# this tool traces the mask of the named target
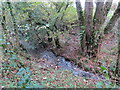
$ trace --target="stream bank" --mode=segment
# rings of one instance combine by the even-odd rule
[[[33,46],[28,43],[24,41],[20,42],[26,50],[31,56],[32,57],[37,59],[35,61],[38,63],[40,63],[39,59],[40,60],[44,60],[44,63],[42,63],[46,68],[50,68],[51,66],[55,66],[59,67],[59,69],[71,71],[75,76],[85,77],[86,78],[99,80],[101,79],[105,79],[104,77],[100,75],[96,75],[92,73],[84,71],[76,65],[65,58],[66,57],[60,56],[56,56],[54,52],[50,50],[46,50],[42,48],[43,49],[32,48],[35,46]]]

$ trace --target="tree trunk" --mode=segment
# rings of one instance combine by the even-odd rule
[[[56,48],[60,48],[61,46],[60,45],[58,36],[57,36],[54,38],[55,42]]]
[[[79,24],[80,26],[80,30],[83,25],[84,27],[84,18],[82,8],[80,1],[81,0],[76,0],[76,6],[78,17]]]
[[[18,28],[16,24],[15,18],[12,10],[12,6],[9,0],[7,0],[8,2],[7,3],[10,10],[10,13],[12,18],[14,29],[15,35],[17,40],[19,40],[18,37]]]
[[[107,0],[104,6],[103,15],[104,13],[104,18],[102,23],[104,23],[106,19],[107,15],[110,10],[112,3],[113,0],[111,0],[111,2],[108,0]]]
[[[55,31],[59,29],[58,25],[59,26],[58,24],[57,26],[57,21],[59,18],[61,22],[62,21],[64,16],[65,12],[61,12],[62,7],[58,8],[61,9],[56,13],[62,13],[62,16],[61,17],[57,17],[55,22],[54,26],[56,30]],[[60,48],[61,46],[59,41],[58,34],[54,39],[56,47],[56,48]],[[69,5],[70,5],[68,1],[65,7],[64,6],[64,11],[66,11]],[[64,4],[64,2],[61,3]]]
[[[7,34],[6,22],[5,11],[4,3],[2,3],[2,20],[1,21],[2,29],[5,35]]]
[[[86,53],[90,58],[92,57],[96,57],[98,52],[99,52],[99,47],[102,41],[103,37],[104,37],[102,32],[100,31],[101,27],[105,21],[105,20],[110,9],[112,4],[112,2],[110,2],[107,0],[104,5],[104,1],[106,0],[102,0],[102,2],[97,2],[96,5],[96,9],[95,14],[92,20],[93,10],[93,2],[86,2],[89,0],[86,0],[85,5],[85,16],[84,14],[85,18],[84,22],[85,24],[85,39],[81,41],[83,45],[83,43],[85,43],[83,47],[84,47],[84,50],[82,52]],[[107,32],[111,30],[115,24],[115,23],[118,19],[120,15],[120,8],[117,8],[115,12],[110,21],[106,27],[104,31],[106,31],[103,33],[107,34]],[[83,10],[81,8],[81,6],[78,2],[76,4],[76,8],[79,10]],[[80,14],[83,14],[79,12],[81,11],[79,11],[78,16],[80,16]],[[82,19],[80,18],[79,18],[77,19]],[[118,7],[120,6],[119,4]],[[79,6],[80,8],[77,7]],[[82,25],[81,23],[80,25]]]
[[[93,8],[93,1],[91,2],[85,2],[85,35],[86,39],[85,37],[86,41],[86,45],[87,53],[86,53],[90,58],[92,54],[92,42],[93,38],[92,34],[93,28],[93,22],[92,24],[93,20],[92,22]]]
[[[6,17],[5,10],[6,6],[5,8],[5,3],[2,3],[2,18],[1,22],[2,30],[3,36],[4,34],[3,38],[5,41],[5,46],[4,44],[2,48],[3,48],[4,51],[5,49],[5,52],[3,52],[5,58],[7,55],[6,56],[7,51],[6,48],[8,48],[7,42],[8,44],[9,40],[7,37],[8,37],[8,33],[7,29],[6,25],[7,27],[6,22]]]
[[[94,28],[93,35],[93,46],[92,44],[93,48],[92,51],[93,49],[93,53],[92,57],[96,57],[98,52],[99,52],[98,47],[99,49],[99,45],[100,41],[99,43],[100,35],[100,28],[103,22],[104,17],[103,19],[104,15],[103,17],[104,4],[104,0],[100,1],[102,2],[96,2],[96,9],[95,14],[93,20],[94,27],[92,28]]]
[[[94,17],[94,30],[95,28],[94,35],[95,35],[94,38],[94,43],[93,47],[94,53],[95,54],[94,57],[96,57],[99,52],[99,48],[102,41],[103,35],[103,34],[100,30],[102,26],[106,19],[108,13],[111,7],[112,2],[110,2],[107,0],[104,6],[104,0],[101,2],[97,2],[96,6],[97,4],[96,13]]]
[[[101,25],[103,21],[103,10],[104,4],[104,0],[100,1],[102,2],[97,2],[96,5],[96,9],[93,21],[94,21],[93,24],[94,24],[94,28],[95,32],[99,31]]]
[[[80,0],[76,0],[76,6],[78,18],[79,25],[80,31],[84,31],[84,25],[85,27],[84,23],[84,19],[83,12]],[[80,44],[81,48],[80,49],[80,54],[85,56],[86,53],[84,52],[86,51],[85,47],[86,45],[85,44],[86,40],[85,42],[84,32],[83,35],[83,37],[81,37]]]
[[[13,42],[15,46],[19,46],[19,39],[18,34],[18,30],[14,16],[12,9],[12,6],[10,1],[8,0],[7,1],[8,7],[10,10],[10,15],[11,15],[14,28],[13,32],[14,30],[14,32],[12,36],[14,36],[12,37],[16,39],[13,40]],[[13,48],[16,49],[18,48]],[[12,32],[12,31],[11,30],[11,32]]]
[[[119,1],[118,5],[117,9],[116,9],[114,14],[107,25],[104,30],[104,34],[107,34],[111,31],[115,24],[118,19],[119,19],[120,15],[120,3]]]
[[[116,71],[115,72],[118,76],[119,78],[120,76],[120,21],[118,21],[118,57],[116,63]]]
[[[21,56],[25,58],[30,60],[30,58],[27,54],[23,52],[23,47],[22,49],[19,41],[18,28],[16,24],[15,18],[13,12],[11,2],[8,0],[7,1],[7,3],[10,10],[10,14],[12,18],[14,28],[13,32],[14,30],[14,34],[11,36],[13,39],[13,41],[9,41],[13,44],[11,44],[13,48],[13,51],[17,54],[19,55],[17,56]],[[11,35],[11,32],[13,31],[9,32],[9,35]],[[7,38],[8,38],[8,37],[7,36]]]

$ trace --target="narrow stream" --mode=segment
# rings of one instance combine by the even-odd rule
[[[78,67],[78,66],[74,64],[69,61],[67,61],[64,57],[58,56],[57,56],[51,51],[45,51],[40,54],[40,58],[42,58],[48,60],[50,62],[52,63],[50,64],[54,64],[59,67],[61,68],[59,69],[71,71],[75,76],[78,76],[92,79],[100,80],[101,79],[105,79],[103,76],[99,75],[95,75],[95,74],[84,71]]]
[[[100,75],[96,75],[92,73],[84,71],[78,67],[78,66],[74,64],[69,61],[67,61],[64,57],[60,56],[56,56],[51,50],[42,50],[42,51],[38,49],[34,49],[33,47],[35,46],[33,46],[28,43],[24,41],[20,41],[20,42],[29,54],[32,56],[36,55],[39,59],[44,59],[48,61],[48,63],[49,61],[51,65],[56,65],[57,66],[61,68],[59,69],[71,71],[75,76],[78,76],[87,78],[99,80],[100,79],[106,79],[104,77]],[[50,66],[50,65],[46,65],[49,66]]]

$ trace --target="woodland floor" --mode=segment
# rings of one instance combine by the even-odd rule
[[[62,49],[58,50],[57,53],[58,54],[61,56],[63,56],[70,59],[77,60],[76,62],[81,63],[80,66],[82,63],[84,67],[82,68],[84,69],[86,68],[87,69],[88,67],[90,72],[92,68],[92,70],[93,70],[98,67],[99,67],[99,64],[103,64],[103,63],[105,64],[106,62],[106,67],[108,68],[111,64],[115,63],[115,62],[117,58],[118,41],[117,34],[112,32],[105,36],[105,39],[103,40],[101,45],[99,49],[100,49],[100,51],[97,56],[98,57],[97,59],[99,60],[88,60],[87,58],[80,56],[79,47],[80,49],[79,42],[79,34],[78,36],[79,31],[77,30],[79,30],[77,27],[75,31],[75,29],[72,31],[69,32],[76,34],[74,35],[70,34],[65,36],[66,35],[62,35],[60,39],[63,41],[66,41],[66,43],[62,45]],[[70,37],[68,41],[65,39],[68,37]],[[87,59],[87,61],[89,62],[85,63]],[[103,62],[104,60],[105,62],[105,63]]]
[[[117,35],[114,33],[110,33],[106,36],[101,45],[99,54],[98,55],[98,60],[88,60],[87,58],[83,57],[80,56],[79,51],[79,36],[76,34],[78,33],[77,29],[73,31],[75,32],[69,31],[71,32],[75,34],[76,35],[70,34],[65,34],[61,36],[60,37],[60,41],[65,43],[61,43],[62,47],[61,49],[57,50],[55,50],[55,53],[66,58],[68,58],[79,61],[79,64],[78,64],[83,70],[91,72],[97,74],[97,70],[98,71],[100,70],[100,66],[104,66],[105,65],[109,70],[111,65],[112,68],[112,66],[114,67],[117,56]],[[47,88],[48,87],[73,87],[77,88],[82,87],[90,87],[88,88],[98,87],[94,84],[99,81],[89,79],[87,80],[81,77],[75,77],[71,72],[67,71],[63,71],[58,68],[54,66],[53,67],[53,68],[42,69],[42,67],[38,72],[38,67],[30,69],[34,72],[35,76],[33,76],[34,80],[36,80],[41,83],[44,82]],[[37,66],[36,63],[35,65]],[[40,66],[39,64],[38,66]],[[100,72],[99,73],[100,75]]]
[[[113,68],[115,64],[114,64],[117,57],[117,35],[114,33],[109,33],[103,41],[101,45],[99,54],[98,55],[98,60],[88,60],[87,58],[83,57],[80,56],[79,51],[79,42],[78,29],[74,30],[69,32],[76,34],[75,35],[66,33],[64,35],[60,36],[60,39],[62,48],[58,50],[55,50],[55,53],[66,58],[68,58],[79,61],[79,65],[83,70],[91,72],[97,74],[97,70],[98,72],[100,70],[100,66],[103,65],[104,67],[104,65],[108,68],[112,67],[113,65]],[[36,63],[35,61],[31,61],[27,60],[22,62],[30,67],[30,71],[31,70],[33,74],[32,77],[33,80],[36,81],[42,85],[46,88],[50,87],[51,88],[86,88],[94,88],[98,87],[96,83],[98,82],[99,83],[101,81],[97,80],[87,79],[87,80],[82,77],[77,77],[73,75],[70,71],[64,71],[59,69],[58,67],[54,66],[50,68],[46,68],[42,67],[42,64],[45,63],[45,60],[43,60],[39,63]],[[16,71],[14,69],[13,73],[11,73],[7,76],[10,78],[12,78],[14,75]],[[32,56],[33,58],[31,59],[38,59],[33,57],[35,57],[36,56]],[[16,79],[16,82],[18,82],[18,79]],[[5,81],[4,77],[3,80],[4,81]],[[106,86],[102,85],[105,87],[108,87]],[[39,60],[37,60],[37,61],[41,61]],[[4,87],[4,82],[3,85]],[[9,83],[8,86],[9,88]]]

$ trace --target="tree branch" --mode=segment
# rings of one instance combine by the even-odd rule
[[[107,25],[104,30],[104,34],[108,34],[112,29],[116,23],[116,22],[120,17],[120,2],[118,2],[118,4],[117,8],[114,13],[114,14]]]

